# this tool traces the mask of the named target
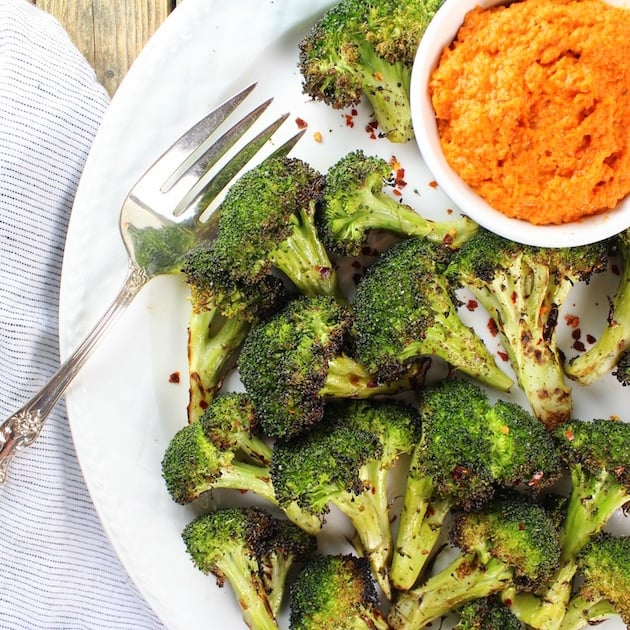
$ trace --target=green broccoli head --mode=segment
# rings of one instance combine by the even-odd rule
[[[357,357],[367,370],[383,380],[394,380],[413,363],[426,356],[438,356],[455,368],[492,387],[508,391],[513,381],[499,368],[480,337],[459,318],[455,304],[456,298],[443,273],[453,253],[449,249],[420,239],[410,238],[398,243],[379,257],[359,282],[353,304],[355,323]]]
[[[459,617],[458,623],[454,626],[454,630],[525,630],[525,626],[511,611],[507,605],[503,604],[499,598],[495,596],[491,596],[486,598],[474,600],[466,604],[458,611]]]
[[[290,590],[290,630],[385,630],[389,627],[378,606],[377,592],[370,571],[369,564],[365,558],[348,555],[319,555],[309,561],[297,577]]]
[[[271,157],[244,174],[231,186],[220,207],[219,233],[213,249],[219,269],[228,270],[238,281],[238,285],[251,283],[271,273],[274,268],[281,270],[304,295],[321,294],[340,296],[337,275],[315,227],[315,209],[321,199],[324,177],[303,160],[285,157]]]
[[[575,602],[570,602],[568,616],[572,608],[581,609],[585,611],[598,611],[604,602],[610,605],[613,612],[619,614],[626,624],[630,624],[630,600],[627,596],[630,592],[630,537],[616,537],[602,532],[589,542],[578,555],[578,562],[579,570],[584,579]],[[586,612],[585,622],[589,621],[589,612]]]
[[[299,61],[298,66],[303,78],[303,91],[314,99],[322,101],[338,109],[358,104],[363,96],[368,100],[383,134],[394,142],[405,142],[413,137],[409,97],[411,70],[417,47],[428,24],[441,4],[438,0],[415,1],[411,0],[388,0],[378,3],[372,3],[365,0],[342,0],[326,12],[300,43]]]
[[[466,218],[445,222],[432,221],[423,217],[408,205],[400,203],[384,191],[384,186],[393,179],[391,166],[381,157],[367,155],[360,149],[347,154],[329,168],[326,177],[323,200],[317,215],[317,220],[322,238],[329,249],[337,254],[355,256],[360,254],[367,243],[369,232],[374,229],[385,230],[405,236],[425,237],[453,248],[457,247],[477,230],[477,225]]]
[[[609,313],[601,333],[594,344],[585,352],[572,359],[566,366],[566,373],[581,384],[588,385],[614,370],[616,378],[623,384],[630,384],[630,228],[626,228],[612,240],[613,250],[618,256],[619,264],[619,283],[611,300]]]
[[[493,319],[520,385],[526,395],[534,413],[550,430],[570,417],[572,408],[571,389],[565,382],[562,357],[556,345],[556,331],[559,313],[568,293],[577,281],[586,281],[595,273],[603,271],[607,264],[607,247],[603,242],[574,248],[540,248],[513,242],[481,228],[474,236],[467,240],[455,254],[445,274],[454,285],[468,288]]]
[[[225,508],[197,518],[186,526],[182,534],[184,542],[194,564],[204,573],[215,575],[218,586],[223,586],[226,580],[231,584],[243,614],[243,618],[248,627],[259,628],[263,630],[277,630],[277,622],[271,607],[261,575],[260,553],[266,539],[273,535],[276,525],[275,519],[262,509],[253,508]]]

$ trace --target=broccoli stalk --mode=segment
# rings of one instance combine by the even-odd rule
[[[441,4],[441,0],[386,0],[377,4],[363,0],[341,0],[325,13],[300,43],[298,66],[303,78],[304,93],[337,109],[357,105],[364,95],[373,108],[374,116],[385,136],[392,142],[405,142],[413,137],[409,92],[412,65],[420,39],[429,22]]]
[[[561,562],[557,571],[540,590],[538,594],[504,593],[504,599],[509,600],[513,611],[524,623],[535,628],[558,628],[566,610],[578,564],[578,555],[591,539],[600,533],[614,513],[630,503],[630,424],[609,420],[597,419],[592,422],[573,420],[556,429],[553,434],[562,458],[568,467],[572,485],[565,516],[560,530]]]
[[[182,504],[190,503],[207,491],[218,489],[230,489],[240,491],[250,491],[274,505],[279,504],[270,479],[269,465],[271,450],[257,434],[257,420],[250,403],[246,400],[236,405],[226,404],[223,400],[240,394],[227,394],[214,400],[199,420],[180,429],[172,438],[165,452],[162,462],[162,473],[168,491],[175,502]],[[283,510],[289,519],[308,533],[315,534],[321,529],[321,522],[317,517],[293,504],[286,504]],[[238,429],[226,434],[225,426],[230,424]],[[223,428],[216,428],[220,422]]]
[[[278,533],[279,522],[265,511],[258,508],[226,508],[197,518],[186,526],[182,535],[187,549],[194,563],[203,573],[216,575],[218,586],[222,587],[226,580],[230,583],[242,612],[243,619],[248,627],[257,630],[277,630],[278,626],[275,614],[269,599],[263,573],[263,567],[269,553],[275,553],[275,539],[282,546],[282,533]],[[285,587],[284,576],[279,575],[274,584],[275,598],[281,597]]]
[[[240,286],[254,284],[262,277],[270,275],[274,269],[281,270],[303,295],[331,295],[342,301],[345,299],[340,291],[337,274],[319,237],[315,224],[315,208],[321,197],[324,180],[323,176],[303,161],[296,158],[270,157],[243,175],[231,186],[220,207],[219,232],[214,249],[220,268],[228,270]]]
[[[378,606],[377,593],[366,558],[349,555],[323,555],[315,557],[308,561],[293,583],[290,593],[290,630],[388,630],[389,626]]]
[[[423,357],[437,356],[464,373],[490,386],[505,391],[514,383],[498,366],[481,339],[459,318],[450,287],[442,274],[452,253],[447,248],[419,239],[411,238],[399,242],[379,257],[359,282],[353,304],[355,318],[356,350],[358,360],[381,381],[388,382],[399,378],[412,363]]]
[[[319,422],[323,416],[325,399],[330,397],[351,398],[365,398],[413,387],[416,369],[391,382],[379,383],[360,363],[344,352],[343,348],[350,331],[352,316],[348,308],[340,304],[333,298],[325,296],[301,296],[291,302],[279,313],[253,327],[244,344],[238,360],[240,376],[245,388],[258,411],[264,432],[272,437],[285,439],[296,435]]]
[[[324,421],[307,433],[275,446],[271,466],[272,482],[281,505],[295,503],[316,515],[324,515],[332,504],[348,517],[354,526],[361,545],[361,550],[369,559],[374,573],[386,596],[391,596],[388,571],[392,548],[387,483],[391,470],[402,455],[411,453],[419,434],[419,419],[415,411],[405,405],[392,402],[360,401],[340,401],[328,404]]]
[[[417,587],[402,594],[390,610],[388,621],[394,630],[411,630],[423,627],[431,621],[470,601],[492,595],[512,584],[518,584],[520,589],[531,589],[545,580],[557,566],[560,550],[557,532],[552,520],[540,506],[519,498],[496,501],[477,512],[463,513],[457,516],[451,535],[451,540],[461,551],[447,567],[432,575]]]
[[[628,365],[630,361],[627,356],[621,361],[624,353],[630,353],[630,227],[616,236],[616,243],[620,258],[621,272],[618,286],[612,300],[607,323],[597,341],[585,352],[569,361],[565,369],[568,376],[585,385],[591,384],[606,374],[611,372],[621,363],[617,376],[620,382],[624,383],[624,369],[626,383],[630,382],[630,371]]]
[[[492,405],[484,391],[477,385],[466,381],[448,380],[423,390],[420,406],[423,430],[421,439],[412,455],[391,570],[391,582],[400,590],[411,589],[431,557],[443,529],[445,519],[454,508],[468,510],[477,509],[492,497],[496,488],[520,487],[535,493],[555,482],[560,476],[561,466],[553,441],[540,422],[516,404],[500,401]]]
[[[630,537],[614,537],[609,534],[601,533],[588,542],[578,555],[578,567],[584,581],[579,590],[571,599],[559,630],[576,630],[597,623],[617,614],[621,616],[625,624],[630,624],[630,600],[627,596],[630,592]]]
[[[558,314],[569,291],[579,281],[588,281],[592,274],[604,271],[607,265],[607,249],[602,243],[572,248],[539,248],[513,242],[481,229],[456,252],[447,270],[447,275],[455,285],[467,287],[493,319],[518,380],[536,416],[551,430],[571,416],[572,404],[571,388],[565,382],[562,360],[556,344],[556,333]]]
[[[324,241],[332,252],[342,255],[358,256],[366,245],[369,230],[379,229],[406,236],[424,237],[453,248],[458,247],[477,230],[477,224],[464,217],[454,221],[439,222],[424,218],[408,205],[400,203],[384,192],[383,188],[386,182],[391,179],[391,167],[384,159],[374,156],[368,156],[361,150],[356,150],[343,157],[328,170],[321,209],[318,213],[317,220]]]

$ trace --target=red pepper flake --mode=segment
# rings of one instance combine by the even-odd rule
[[[402,192],[401,191],[397,189],[393,189],[392,194],[395,196],[400,197],[402,196]]]
[[[498,333],[498,328],[496,322],[491,318],[490,317],[487,323],[487,327],[490,333],[493,337],[496,337]]]
[[[581,336],[581,330],[580,328],[576,328],[572,331],[571,335],[574,340],[579,340]]]
[[[471,311],[471,312],[476,310],[479,306],[478,302],[474,299],[469,299],[466,304],[466,306],[467,310]]]
[[[565,436],[568,441],[573,441],[575,437],[573,432],[572,429],[567,429],[565,432]]]
[[[575,341],[573,345],[573,347],[576,351],[581,352],[585,351],[585,346],[583,342],[579,341]]]
[[[316,270],[320,275],[322,279],[326,279],[330,277],[332,273],[332,271],[330,267],[322,266],[318,266],[317,265]]]
[[[498,351],[497,354],[502,361],[507,362],[509,359],[508,354],[504,351]]]
[[[454,214],[453,213],[453,209],[449,208],[448,207],[447,211],[446,211],[448,215]]]
[[[171,383],[175,384],[179,384],[181,379],[180,378],[180,373],[178,371],[171,373],[169,376],[168,382]]]
[[[352,128],[354,127],[354,120],[352,115],[346,114],[345,117],[345,122],[347,127]]]
[[[439,186],[438,185],[437,181],[433,180],[431,181],[430,181],[428,185],[433,188],[435,189]]]
[[[570,327],[575,329],[579,326],[580,320],[578,316],[569,314],[565,316],[565,320],[567,325]]]
[[[295,120],[296,126],[297,124],[298,129],[304,129],[308,127],[308,123],[303,119],[299,117],[298,116]]]
[[[351,115],[353,116],[357,116],[358,114],[358,110],[354,108],[351,111]]]
[[[592,345],[593,344],[596,342],[596,337],[590,334],[587,334],[586,337],[587,342]]]

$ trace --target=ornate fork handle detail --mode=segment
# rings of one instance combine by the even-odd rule
[[[9,465],[12,458],[16,453],[31,445],[38,437],[50,413],[76,375],[89,357],[104,333],[132,301],[151,278],[144,269],[134,262],[130,262],[125,280],[118,294],[110,306],[83,341],[72,354],[57,370],[45,386],[38,392],[22,407],[0,425],[0,485],[6,480]]]

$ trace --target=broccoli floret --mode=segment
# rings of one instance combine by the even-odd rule
[[[290,630],[387,630],[389,626],[378,606],[377,592],[369,568],[369,564],[365,558],[348,555],[317,556],[310,560],[298,575],[290,590]]]
[[[429,622],[470,601],[497,593],[514,583],[522,590],[530,590],[545,581],[557,566],[560,554],[558,534],[553,522],[542,507],[521,498],[503,498],[488,505],[482,511],[459,514],[455,520],[450,541],[462,551],[449,566],[434,574],[412,590],[403,593],[391,609],[388,618],[393,629],[421,628]]]
[[[584,581],[577,593],[572,598],[559,630],[577,630],[595,624],[615,615],[619,615],[626,625],[630,624],[630,537],[614,537],[603,532],[590,541],[578,554],[578,567]]]
[[[368,557],[374,573],[385,594],[390,595],[388,572],[392,549],[387,482],[390,472],[401,456],[411,452],[419,436],[420,424],[417,412],[403,403],[376,401],[341,401],[327,406],[324,421],[307,433],[275,445],[271,467],[272,482],[280,505],[296,503],[303,509],[323,518],[332,504],[348,517],[354,526],[361,545],[361,552]]]
[[[464,605],[459,611],[459,620],[452,630],[525,630],[525,625],[510,611],[509,607],[501,602],[499,598],[494,595],[486,598],[474,600]]]
[[[411,588],[429,560],[442,532],[446,518],[454,508],[469,510],[478,509],[494,495],[496,489],[518,487],[534,495],[560,478],[561,464],[551,437],[538,420],[516,404],[499,400],[493,406],[484,391],[478,385],[465,381],[447,380],[421,391],[420,413],[423,427],[422,437],[412,455],[392,564],[391,581],[399,590]]]
[[[451,289],[442,273],[452,253],[447,248],[419,239],[411,238],[399,242],[384,253],[370,266],[358,285],[353,304],[355,319],[356,348],[358,360],[380,380],[391,381],[399,377],[419,357],[438,356],[457,369],[498,390],[508,390],[514,382],[499,368],[480,337],[459,318]]]
[[[263,630],[277,630],[278,624],[270,603],[262,574],[262,563],[269,546],[274,544],[269,540],[276,535],[277,520],[260,508],[225,508],[197,518],[186,526],[182,534],[187,550],[196,566],[205,574],[212,574],[216,577],[218,586],[222,587],[226,580],[231,585],[243,615],[243,619],[248,627]],[[278,581],[274,587],[280,591],[284,590],[284,585]]]
[[[630,349],[621,355],[617,363],[617,365],[613,374],[617,379],[623,386],[630,386]]]
[[[569,291],[579,281],[588,281],[593,273],[605,271],[607,264],[607,247],[601,243],[572,248],[539,248],[510,241],[482,228],[456,252],[446,272],[453,284],[467,287],[493,319],[518,381],[536,415],[550,430],[570,417],[572,408],[571,389],[565,381],[562,360],[556,344],[556,333],[558,314]]]
[[[582,384],[587,385],[592,383],[601,377],[617,368],[617,378],[624,385],[630,382],[629,356],[630,350],[630,227],[616,236],[615,243],[620,259],[620,273],[619,284],[612,299],[607,323],[597,341],[585,352],[569,361],[566,367],[566,371],[569,376]],[[621,360],[625,352],[625,358]]]
[[[182,269],[191,291],[191,307],[188,325],[188,348],[189,392],[188,417],[190,423],[196,421],[207,406],[216,396],[230,367],[234,364],[236,356],[253,324],[279,309],[287,302],[288,296],[284,283],[274,276],[264,276],[251,283],[238,282],[231,275],[231,270],[224,268],[216,255],[212,243],[206,242],[190,251],[184,258]]]
[[[592,421],[572,420],[557,428],[553,433],[561,456],[569,470],[571,482],[571,489],[560,533],[562,552],[560,566],[537,595],[506,593],[505,597],[510,600],[513,612],[528,625],[538,628],[557,627],[565,613],[578,563],[577,556],[588,542],[601,532],[614,512],[630,504],[630,423],[597,419]]]
[[[342,256],[358,256],[366,245],[369,231],[376,229],[385,230],[405,236],[426,237],[431,240],[454,248],[458,247],[478,229],[476,224],[467,218],[444,222],[439,222],[424,218],[408,205],[400,203],[386,193],[383,189],[392,176],[391,166],[383,158],[367,155],[361,150],[356,150],[343,157],[327,171],[322,205],[316,216],[322,238],[330,250]]]
[[[219,233],[213,250],[223,269],[229,269],[240,284],[252,283],[278,269],[288,277],[302,294],[309,295],[320,294],[333,295],[343,300],[339,287],[337,274],[319,237],[315,224],[316,205],[321,199],[324,177],[303,160],[284,157],[270,157],[240,177],[230,188],[220,206]]]
[[[214,400],[199,421],[182,427],[172,438],[165,452],[162,462],[162,474],[168,491],[175,502],[182,504],[190,503],[207,491],[221,488],[252,492],[277,506],[278,502],[270,478],[269,462],[271,449],[256,434],[256,417],[247,403],[232,405],[223,402],[223,395]],[[309,533],[317,533],[321,527],[321,522],[309,512],[287,503],[284,510],[288,518]],[[226,436],[224,427],[231,423],[239,428],[232,437]],[[235,417],[239,407],[243,412],[240,418]]]
[[[409,94],[412,65],[421,37],[443,0],[382,0],[378,2],[363,0],[342,0],[325,13],[300,43],[298,66],[303,78],[304,93],[337,109],[357,105],[363,95],[373,108],[375,118],[383,134],[393,142],[405,142],[413,137]]]
[[[324,414],[324,400],[329,397],[344,398],[363,398],[411,387],[414,383],[403,378],[391,384],[380,384],[363,366],[344,351],[344,344],[352,323],[352,316],[348,308],[327,296],[301,296],[288,304],[281,312],[254,326],[244,343],[238,362],[240,377],[260,416],[262,428],[267,435],[277,438],[287,438],[296,435],[319,422]]]
[[[285,594],[285,585],[290,574],[295,567],[308,561],[317,552],[317,539],[290,521],[278,519],[273,533],[263,541],[259,551],[259,561],[261,574],[273,614],[277,617],[280,611]]]

